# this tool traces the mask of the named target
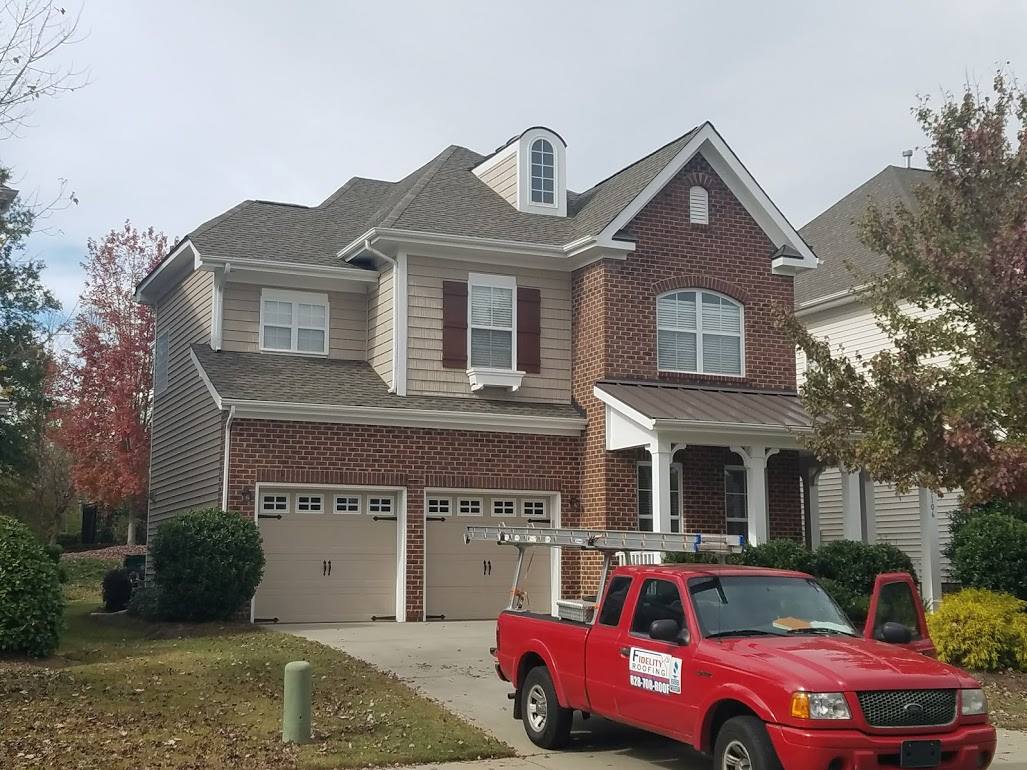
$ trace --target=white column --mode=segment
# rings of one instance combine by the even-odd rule
[[[648,446],[652,462],[651,468],[653,532],[670,532],[671,502],[670,492],[671,488],[670,471],[673,452],[669,441],[658,438]]]
[[[871,476],[865,470],[861,475],[862,509],[862,519],[865,524],[865,534],[867,543],[877,543],[877,535],[875,501],[875,484]]]
[[[770,457],[780,450],[755,446],[731,446],[731,450],[740,456],[746,469],[746,492],[748,527],[748,542],[755,545],[767,542],[769,534],[768,497],[766,467]]]
[[[809,467],[806,472],[810,530],[809,534],[810,546],[814,549],[820,546],[819,499],[819,480],[823,470],[823,467]]]
[[[939,525],[937,515],[937,498],[931,490],[920,487],[919,492],[921,549],[920,577],[922,589],[922,598],[926,609],[933,610],[942,597],[942,581],[940,567],[940,556]]]
[[[840,468],[841,473],[842,489],[843,538],[848,540],[863,541],[862,508],[861,502],[862,492],[862,485],[859,470],[849,471],[844,468]]]

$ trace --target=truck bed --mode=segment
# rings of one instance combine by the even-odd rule
[[[540,655],[548,657],[546,665],[560,672],[561,700],[573,709],[589,710],[585,686],[585,654],[586,642],[591,626],[585,623],[553,617],[547,614],[506,610],[499,615],[497,629],[498,642],[497,659],[504,676],[516,687],[520,687],[520,675],[517,666],[526,650],[538,651]]]

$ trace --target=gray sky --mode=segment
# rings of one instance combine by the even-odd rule
[[[92,84],[79,92],[41,104],[20,138],[4,141],[0,161],[14,169],[15,187],[45,199],[65,177],[81,203],[51,216],[29,252],[48,262],[47,281],[67,305],[73,305],[81,287],[80,261],[87,241],[130,219],[137,226],[155,225],[174,239],[246,197],[315,204],[353,175],[397,180],[452,143],[486,153],[526,126],[544,123],[566,139],[570,188],[581,190],[709,118],[795,226],[799,226],[922,140],[909,111],[917,94],[959,89],[968,77],[988,83],[996,64],[1007,61],[1027,77],[1027,4],[1002,0],[907,2],[650,2],[287,2],[124,2],[85,0],[81,26],[87,37],[65,55],[90,70]]]

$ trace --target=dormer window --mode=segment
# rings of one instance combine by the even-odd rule
[[[689,193],[689,219],[692,224],[709,225],[709,197],[708,192],[703,186],[691,186]]]
[[[555,155],[552,144],[546,139],[538,138],[531,145],[531,199],[532,203],[547,205],[555,205]]]

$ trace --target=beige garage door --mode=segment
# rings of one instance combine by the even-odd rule
[[[469,525],[488,525],[527,526],[533,521],[548,527],[551,500],[546,497],[471,495],[441,493],[430,493],[426,499],[426,614],[429,619],[493,619],[509,605],[517,549],[478,541],[466,545],[463,540],[464,528]],[[528,549],[521,585],[529,611],[549,613],[551,608],[550,549]]]
[[[397,496],[393,493],[318,490],[314,491],[262,490],[258,497],[258,522],[263,541],[266,564],[263,579],[255,595],[254,616],[256,621],[299,622],[337,622],[395,618],[396,584]]]

